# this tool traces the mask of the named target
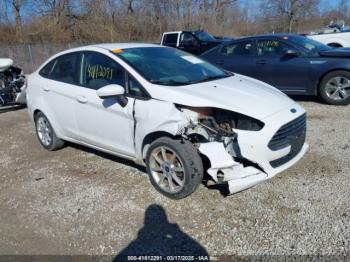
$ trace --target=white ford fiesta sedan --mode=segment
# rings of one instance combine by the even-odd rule
[[[30,117],[35,125],[37,136],[42,146],[48,150],[55,150],[60,148],[68,141],[80,144],[134,161],[147,167],[151,183],[159,192],[170,198],[181,199],[194,192],[203,179],[203,173],[207,172],[216,183],[225,184],[230,193],[238,192],[253,186],[272,177],[296,163],[307,151],[308,146],[305,142],[306,124],[306,114],[304,109],[282,93],[269,85],[251,78],[225,71],[194,56],[176,49],[150,44],[102,44],[68,50],[53,56],[28,78],[27,100]]]

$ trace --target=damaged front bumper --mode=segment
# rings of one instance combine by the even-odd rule
[[[273,177],[277,174],[289,168],[301,159],[309,148],[308,144],[304,142],[305,133],[297,149],[293,148],[293,144],[277,150],[271,150],[268,146],[269,142],[280,128],[287,123],[302,117],[305,112],[300,106],[297,109],[299,113],[294,115],[290,114],[289,108],[269,117],[264,121],[266,124],[262,130],[253,132],[251,131],[235,130],[237,137],[235,141],[234,151],[234,155],[229,153],[223,142],[210,142],[200,144],[199,151],[209,159],[210,163],[210,167],[207,171],[216,183],[226,183],[230,194],[232,194],[247,189]],[[288,156],[288,160],[275,166],[273,163]]]
[[[218,142],[211,142],[211,143],[200,144],[199,150],[201,153],[208,157],[212,165],[207,171],[216,183],[227,183],[229,192],[231,194],[239,192],[254,186],[273,177],[277,174],[289,168],[302,158],[308,149],[308,144],[304,144],[301,150],[295,157],[285,164],[280,166],[277,168],[270,169],[268,173],[258,168],[251,166],[245,166],[241,163],[234,160],[231,155],[227,152],[222,144]]]

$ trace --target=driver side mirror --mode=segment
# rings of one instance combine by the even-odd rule
[[[97,94],[101,99],[116,98],[119,103],[122,107],[125,107],[128,101],[128,100],[125,96],[125,90],[122,86],[114,84],[110,84],[112,85],[109,85],[102,87],[96,91]]]
[[[292,49],[286,49],[284,53],[286,57],[287,56],[291,57],[295,57],[299,56],[299,54],[296,50]]]

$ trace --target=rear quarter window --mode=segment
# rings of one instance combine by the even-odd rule
[[[39,72],[40,75],[47,78],[47,76],[48,78],[50,74],[54,64],[56,60],[55,59],[51,61],[44,66]]]

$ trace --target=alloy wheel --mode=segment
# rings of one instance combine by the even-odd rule
[[[37,121],[37,130],[38,136],[40,140],[45,146],[49,146],[51,144],[52,140],[52,132],[51,127],[47,119],[43,117],[39,117]]]
[[[173,150],[165,146],[161,146],[154,149],[151,153],[149,167],[151,171],[153,178],[160,188],[167,192],[172,193],[176,193],[180,191],[184,187],[185,183],[185,169],[183,164],[180,158]]]
[[[347,99],[350,95],[350,81],[347,77],[339,76],[338,77],[334,77],[329,80],[326,84],[325,89],[326,95],[330,98],[334,100],[343,100]]]

